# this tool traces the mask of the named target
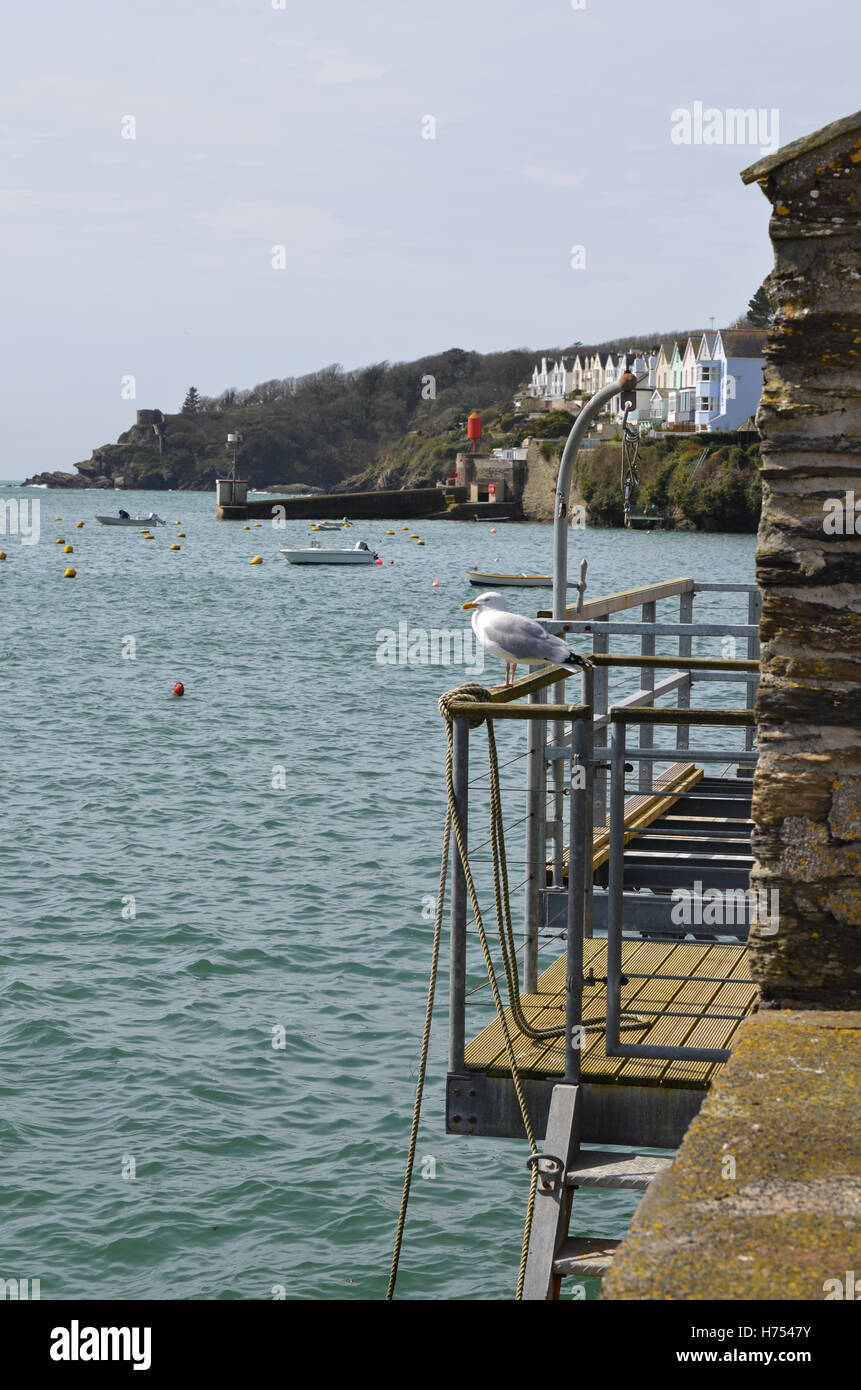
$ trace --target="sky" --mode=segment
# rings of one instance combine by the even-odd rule
[[[190,384],[207,396],[340,363],[351,368],[459,347],[486,351],[600,341],[620,335],[726,325],[740,314],[772,264],[766,199],[738,173],[765,153],[858,108],[858,0],[725,0],[714,6],[676,0],[226,0],[46,0],[18,3],[0,24],[0,480],[72,466],[130,426],[138,407],[177,411]],[[701,110],[763,112],[755,142],[684,143],[683,117]]]

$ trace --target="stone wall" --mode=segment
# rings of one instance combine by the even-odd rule
[[[855,529],[854,495],[861,499],[861,112],[777,152],[741,175],[747,183],[756,180],[774,207],[770,228],[776,261],[766,285],[776,312],[767,340],[764,390],[756,421],[762,438],[763,511],[758,535],[757,580],[763,593],[761,683],[757,707],[760,759],[754,782],[754,886],[779,890],[779,928],[775,936],[752,931],[753,972],[760,983],[764,1007],[857,1008],[861,1000],[861,533]]]

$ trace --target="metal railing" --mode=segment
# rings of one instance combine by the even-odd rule
[[[699,760],[744,765],[754,764],[752,696],[757,680],[759,594],[754,585],[700,583],[684,577],[592,600],[567,611],[565,620],[543,618],[545,628],[588,634],[592,636],[592,666],[581,673],[581,703],[547,702],[549,687],[565,688],[559,668],[547,668],[494,693],[490,702],[453,704],[453,790],[465,837],[469,811],[469,716],[526,723],[525,814],[515,823],[525,823],[524,917],[521,986],[525,993],[536,992],[542,892],[549,887],[566,899],[566,1080],[579,1076],[579,1055],[573,1047],[571,1028],[581,1021],[583,940],[593,934],[593,846],[595,825],[609,829],[610,847],[608,914],[608,1055],[718,1061],[730,1055],[725,1049],[648,1047],[643,1051],[619,1041],[622,913],[626,760],[638,766],[638,793],[652,793],[655,764]],[[449,1071],[460,1072],[464,1066],[467,951],[467,892],[462,867],[454,855],[451,897],[450,1018]],[[747,597],[747,624],[694,622],[694,601],[699,592],[738,593]],[[748,698],[744,710],[702,710],[690,707],[693,686],[704,681],[742,682]],[[745,749],[690,748],[690,726],[721,724],[745,728]],[[746,639],[747,658],[716,658],[690,655],[694,637],[724,638],[728,636]],[[640,670],[639,689],[610,704],[610,677],[614,668]],[[612,653],[610,635],[640,636],[640,654]],[[678,622],[657,622],[655,604],[674,597],[679,601]],[[675,727],[675,747],[655,746],[654,727],[663,724]],[[679,655],[655,655],[656,638],[676,638]],[[612,621],[613,616],[640,607],[641,622]],[[638,744],[628,748],[624,733],[628,724],[639,727]],[[657,700],[676,694],[676,707],[656,707]]]
[[[625,834],[624,817],[626,756],[639,756],[657,760],[672,755],[672,751],[654,747],[626,750],[626,724],[640,720],[641,725],[752,727],[756,722],[752,709],[719,710],[709,709],[643,710],[615,707],[610,712],[610,855],[607,927],[607,999],[606,1054],[614,1057],[701,1061],[725,1061],[730,1055],[729,1049],[663,1044],[658,1045],[622,1043],[620,1035],[622,972],[622,938],[624,907],[624,864]],[[694,749],[696,758],[704,762],[726,762],[728,750],[707,748]],[[752,751],[736,751],[732,761],[754,764],[758,755]],[[649,977],[654,980],[674,978],[657,972]],[[715,982],[728,983],[732,977],[712,977]],[[689,1017],[727,1017],[713,1014],[694,1015]]]

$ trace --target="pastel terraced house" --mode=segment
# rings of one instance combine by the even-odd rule
[[[711,393],[709,399],[715,403],[715,412],[696,420],[696,428],[704,430],[737,430],[754,416],[762,393],[762,373],[764,364],[765,328],[720,329],[715,335],[709,366],[718,369],[717,390]]]
[[[606,352],[580,348],[569,367],[564,359],[543,358],[534,370],[529,394],[548,403],[572,394],[587,400],[606,385],[615,384],[627,366],[645,380],[638,389],[636,409],[629,412],[629,420],[658,429],[665,427],[695,431],[737,430],[753,417],[761,395],[765,329],[741,328],[696,333],[684,341],[665,342],[652,349]],[[605,405],[602,413],[618,420],[621,414],[620,396],[614,395]]]
[[[553,400],[564,399],[572,390],[572,374],[564,357],[555,361],[544,356],[534,369],[527,391],[531,397],[549,402]]]

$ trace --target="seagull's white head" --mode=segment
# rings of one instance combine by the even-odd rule
[[[489,591],[478,596],[475,600],[462,604],[462,610],[475,609],[481,611],[487,609],[494,609],[504,611],[508,611],[507,603],[501,594],[494,591]]]

